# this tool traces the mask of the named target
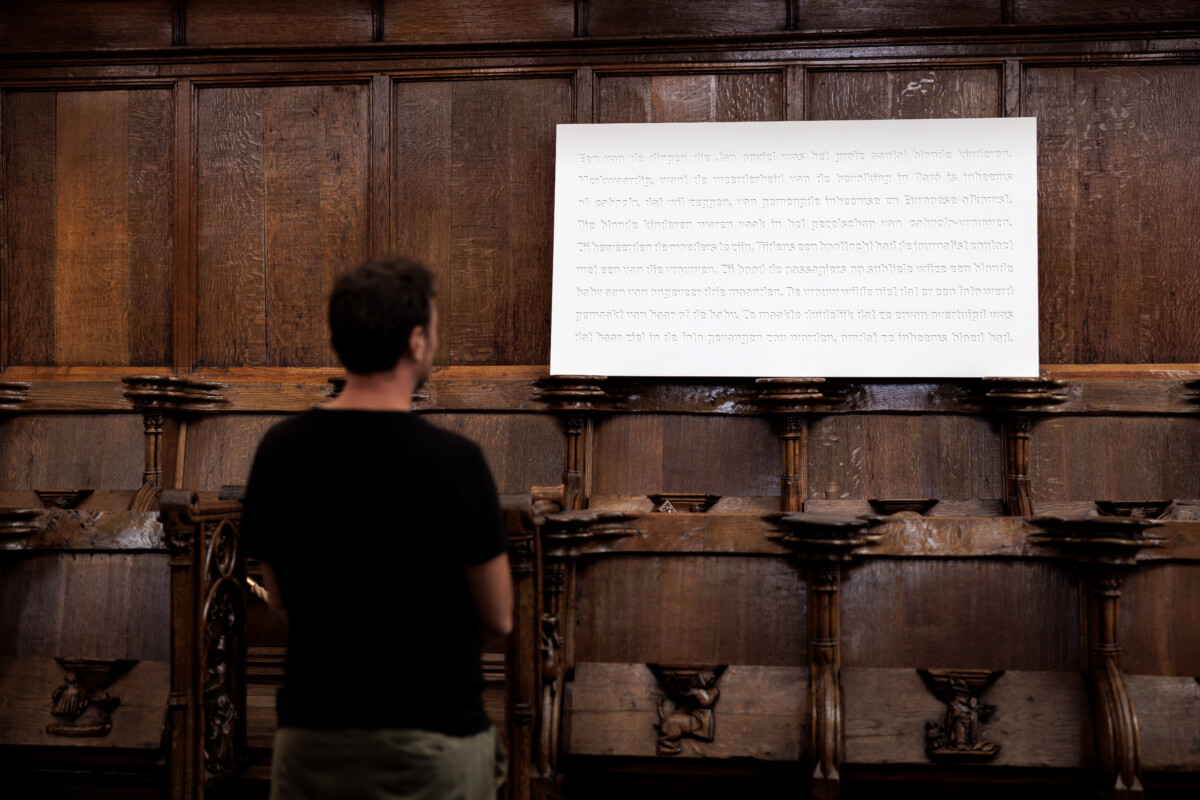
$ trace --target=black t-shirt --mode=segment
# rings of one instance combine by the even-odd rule
[[[411,413],[314,409],[275,425],[260,442],[247,488],[242,521],[243,552],[272,565],[290,622],[285,683],[276,701],[280,726],[327,728],[418,728],[462,737],[487,728],[480,694],[483,684],[477,616],[466,583],[464,565],[479,564],[499,555],[507,546],[494,480],[476,443],[436,427]]]

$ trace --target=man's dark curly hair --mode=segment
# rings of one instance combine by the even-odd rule
[[[329,303],[329,322],[332,345],[344,367],[351,373],[367,374],[389,370],[396,365],[407,349],[412,330],[417,326],[429,327],[433,295],[433,275],[425,264],[413,258],[391,257],[373,260],[340,277],[335,284]]]

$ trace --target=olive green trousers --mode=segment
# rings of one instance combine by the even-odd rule
[[[323,800],[330,797],[340,800],[494,800],[507,772],[507,757],[498,733],[491,726],[485,731],[469,737],[455,737],[426,731],[402,729],[361,729],[337,730],[282,728],[275,733],[270,800]]]

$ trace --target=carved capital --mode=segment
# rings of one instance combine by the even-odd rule
[[[41,510],[35,509],[20,509],[9,508],[0,510],[0,544],[5,542],[27,537],[38,532],[44,527],[45,521]]]
[[[27,382],[0,381],[0,412],[18,410],[20,405],[28,401],[28,393],[31,388],[31,384]]]
[[[1050,411],[1054,406],[1068,399],[1068,388],[1064,382],[1045,378],[995,378],[984,378],[979,400],[984,407],[1000,413],[1025,413]]]
[[[622,398],[612,391],[607,376],[546,376],[535,383],[536,399],[545,403],[550,410],[564,412],[579,412],[611,410],[617,406]]]
[[[60,509],[64,510],[75,509],[87,498],[93,494],[94,489],[77,489],[73,490],[34,490],[46,509]]]
[[[219,383],[200,381],[184,377],[164,375],[125,376],[122,380],[128,387],[123,395],[132,402],[135,410],[145,413],[168,411],[177,412],[214,410],[228,401],[223,395],[224,385]]]
[[[826,395],[825,378],[760,378],[755,380],[753,401],[764,413],[777,414],[799,415],[811,413],[815,407],[828,402],[832,399]]]
[[[590,543],[637,535],[638,530],[628,523],[642,516],[635,512],[583,510],[546,514],[542,529],[543,551],[547,559],[572,559],[578,557]]]
[[[773,521],[775,528],[767,534],[769,538],[790,549],[799,557],[811,559],[842,562],[852,560],[856,551],[877,544],[881,536],[867,532],[876,520],[851,516],[804,513],[770,515],[766,518]]]
[[[1143,518],[1105,517],[1076,517],[1041,516],[1029,518],[1031,522],[1042,528],[1043,532],[1030,537],[1035,543],[1058,550],[1081,562],[1109,565],[1132,566],[1136,564],[1138,556],[1143,550],[1161,547],[1166,540],[1148,532],[1148,528],[1163,525],[1160,521]]]

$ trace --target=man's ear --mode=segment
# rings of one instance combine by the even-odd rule
[[[418,362],[422,361],[429,344],[428,336],[425,326],[417,325],[411,330],[408,345],[408,354],[413,360]]]

